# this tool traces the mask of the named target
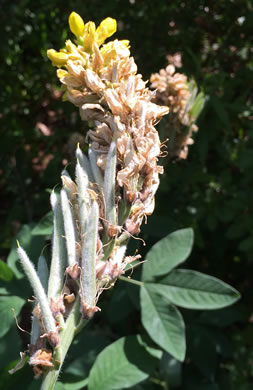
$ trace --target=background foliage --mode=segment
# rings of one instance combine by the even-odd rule
[[[73,9],[86,20],[94,20],[98,23],[108,15],[119,20],[117,38],[129,39],[134,57],[145,79],[166,65],[166,54],[182,53],[183,68],[179,70],[196,79],[208,99],[198,123],[199,129],[187,160],[167,165],[156,201],[156,211],[141,231],[148,246],[142,247],[140,241],[132,242],[130,252],[140,248],[142,255],[158,240],[177,228],[194,227],[196,244],[186,265],[190,268],[215,276],[236,287],[244,298],[232,308],[208,312],[183,311],[187,334],[187,358],[183,365],[164,354],[152,377],[133,389],[166,389],[169,384],[172,389],[195,390],[246,390],[251,388],[253,380],[252,358],[253,333],[252,322],[252,284],[253,220],[252,215],[253,193],[252,169],[253,165],[252,78],[253,69],[252,46],[253,3],[249,0],[191,1],[163,0],[156,2],[149,0],[79,1],[18,0],[10,2],[2,0],[0,22],[2,61],[0,71],[1,171],[1,258],[5,262],[17,232],[20,240],[32,259],[36,260],[45,244],[45,236],[33,230],[35,224],[50,210],[48,190],[58,183],[62,168],[72,161],[76,142],[85,140],[86,123],[81,123],[77,110],[69,103],[63,103],[55,72],[46,57],[46,50],[51,47],[61,48],[67,36],[67,17]],[[98,315],[70,351],[63,378],[66,384],[74,378],[84,379],[97,355],[105,346],[121,337],[139,333],[141,326],[136,287],[118,282],[114,289],[103,295],[101,303],[102,313]],[[28,341],[27,335],[16,329],[15,322],[6,315],[10,295],[18,297],[12,305],[17,313],[31,292],[16,262],[14,248],[8,258],[9,268],[0,262],[0,294],[4,296],[5,305],[0,306],[1,318],[8,322],[7,332],[2,333],[0,351],[1,383],[5,389],[14,389],[21,380],[24,388],[35,389],[29,366],[10,378],[7,369]],[[19,323],[25,329],[29,329],[31,304],[26,303],[19,317]],[[74,387],[59,384],[59,390]],[[136,270],[134,277],[139,278]]]

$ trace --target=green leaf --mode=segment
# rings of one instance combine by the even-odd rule
[[[196,83],[195,80],[192,79],[188,84],[188,90],[189,88],[190,95],[187,101],[187,103],[185,109],[186,112],[190,111],[193,105],[196,98],[198,92],[198,88]]]
[[[157,358],[161,358],[161,351],[155,349],[147,346],[143,342],[139,336],[127,336],[118,340],[104,349],[98,356],[90,372],[88,388],[90,390],[115,390],[128,388],[146,379],[153,370],[157,362]]]
[[[64,384],[61,382],[57,382],[55,386],[55,390],[66,390],[65,384]]]
[[[14,368],[16,365],[20,360],[20,358],[18,358],[18,351],[16,355],[17,359],[6,366],[4,368],[1,373],[0,378],[1,388],[7,390],[11,390],[21,388],[27,390],[39,390],[40,388],[40,381],[34,380],[34,376],[30,366],[27,364],[20,370],[19,370],[12,375],[9,374],[8,370]]]
[[[0,297],[1,299],[1,295],[10,296],[20,296],[25,299],[27,299],[27,294],[31,293],[29,284],[28,280],[24,278],[25,279],[13,279],[11,283],[9,282],[3,281],[1,282],[0,293]]]
[[[159,280],[157,284],[149,284],[150,291],[155,291],[166,298],[169,302],[182,307],[190,309],[216,309],[228,306],[236,302],[240,297],[240,293],[234,288],[220,280],[214,277],[206,275],[196,271],[179,269],[181,270],[175,270],[165,277]]]
[[[86,378],[75,382],[58,382],[56,383],[55,390],[79,390],[84,388],[88,383],[88,379]]]
[[[143,266],[143,272],[142,279],[145,281],[152,281],[156,277],[165,274],[169,272],[174,268],[186,260],[190,253],[192,248],[193,242],[193,231],[190,227],[185,229],[178,230],[170,234],[156,243],[151,249],[148,253],[146,257],[146,261]]]
[[[159,291],[159,287],[156,292],[152,287],[152,284],[146,283],[141,288],[141,313],[142,323],[151,338],[161,347],[167,352],[180,361],[184,360],[186,350],[185,333],[185,328],[184,321],[181,314],[175,306],[168,303],[167,300],[160,296]]]
[[[0,279],[1,279],[5,281],[11,281],[13,277],[13,273],[12,271],[4,261],[0,260]]]
[[[150,379],[150,380],[148,379],[144,381],[132,387],[131,386],[131,390],[162,390],[161,385],[159,383],[160,382],[158,379],[157,383],[154,383],[154,380]]]
[[[51,235],[53,231],[53,215],[52,211],[51,211],[46,214],[46,215],[42,217],[38,224],[34,227],[32,231],[32,235]]]
[[[19,351],[21,351],[22,350],[21,339],[14,320],[13,318],[13,323],[10,327],[8,331],[1,340],[0,345],[0,368],[1,366],[0,382],[2,385],[1,376],[1,375],[3,371],[2,369],[13,361],[19,358]],[[10,347],[11,344],[11,349]]]
[[[190,110],[190,113],[193,118],[194,118],[195,122],[201,112],[204,106],[205,102],[206,99],[204,94],[202,93],[204,92],[200,92],[197,96]]]
[[[87,387],[88,382],[88,378],[86,378],[76,382],[66,383],[65,386],[67,390],[76,390],[83,389],[86,385]]]
[[[15,310],[15,314],[18,315],[21,309],[24,304],[25,300],[19,297],[15,296],[1,296],[0,299],[0,319],[1,317],[0,326],[0,337],[4,336],[8,331],[11,326],[15,320],[12,308]]]
[[[100,335],[97,331],[95,335],[90,332],[84,330],[75,341],[71,346],[69,353],[70,356],[66,362],[63,374],[62,373],[61,379],[63,383],[73,381],[66,377],[66,375],[74,377],[76,381],[79,379],[87,378],[90,370],[96,358],[101,351],[110,343],[110,339],[108,339],[104,336]],[[70,357],[72,358],[74,360],[69,361]]]

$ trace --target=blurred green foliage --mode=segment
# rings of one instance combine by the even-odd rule
[[[166,54],[182,53],[183,68],[179,70],[195,79],[208,99],[198,122],[199,129],[187,160],[169,164],[166,168],[156,200],[156,210],[141,231],[148,246],[140,248],[142,253],[158,240],[177,228],[193,226],[196,236],[194,249],[187,266],[215,276],[236,287],[244,297],[235,307],[208,313],[183,311],[188,333],[188,349],[186,362],[181,365],[165,354],[154,377],[133,389],[165,389],[165,382],[173,389],[192,390],[249,390],[253,384],[252,355],[253,336],[251,307],[252,303],[253,220],[252,215],[253,193],[253,109],[252,94],[253,52],[252,45],[253,3],[249,0],[222,0],[215,2],[208,0],[172,1],[131,0],[92,1],[76,0],[71,1],[27,0],[2,1],[0,23],[2,61],[0,69],[0,127],[2,132],[0,145],[1,221],[1,260],[6,260],[15,237],[21,228],[26,236],[50,208],[48,190],[58,184],[62,168],[72,161],[77,140],[82,143],[88,125],[81,122],[77,110],[69,103],[62,103],[59,84],[46,55],[47,48],[60,48],[69,34],[67,30],[67,17],[73,9],[86,20],[94,20],[98,23],[108,15],[118,20],[117,38],[130,40],[133,55],[144,78],[148,79],[150,75],[166,65]],[[101,301],[102,313],[96,316],[91,326],[84,332],[90,336],[88,348],[90,359],[78,361],[78,356],[83,356],[84,350],[76,343],[70,351],[64,374],[71,383],[73,375],[82,380],[82,372],[89,369],[97,353],[113,340],[123,336],[137,333],[141,326],[139,309],[136,305],[136,286],[123,286],[120,281],[114,289],[105,294]],[[18,336],[13,325],[1,341],[0,358],[2,370],[0,380],[5,389],[14,389],[22,380],[24,388],[35,390],[37,384],[31,384],[32,374],[28,367],[11,377],[7,373],[7,369],[28,341],[26,334],[20,331]],[[13,272],[1,265],[0,294],[19,296],[26,299],[29,295],[28,282],[17,279],[13,285],[13,280],[20,277],[18,268]],[[48,242],[46,236],[30,235],[26,245],[37,255]],[[20,325],[29,330],[31,304],[27,303],[21,311]],[[140,246],[137,241],[132,243],[131,251]],[[16,263],[13,252],[10,262]],[[165,119],[159,124],[161,132]],[[134,275],[138,279],[138,269]]]

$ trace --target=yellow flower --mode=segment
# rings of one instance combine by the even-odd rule
[[[69,17],[69,25],[70,29],[74,35],[78,38],[83,36],[85,27],[84,22],[80,15],[74,12],[72,12]]]
[[[95,41],[96,27],[94,22],[89,22],[85,24],[84,29],[84,33],[83,44],[84,50],[89,52],[93,50],[92,49],[93,44]]]
[[[107,17],[107,18],[103,20],[99,26],[96,31],[96,41],[98,45],[99,46],[104,43],[104,41],[115,33],[117,29],[117,24],[116,20],[109,17]]]
[[[66,48],[69,53],[77,53],[77,46],[70,41],[72,40],[67,40],[65,43]]]
[[[68,54],[67,54],[63,52],[58,52],[53,49],[49,49],[48,51],[47,49],[47,55],[50,60],[51,60],[53,65],[56,66],[60,67],[66,64],[66,63],[68,59]]]
[[[48,50],[47,54],[53,65],[58,67],[67,66],[67,62],[71,61],[84,67],[84,70],[91,65],[94,55],[97,59],[100,55],[100,62],[107,66],[117,56],[117,52],[124,56],[128,55],[129,43],[128,41],[120,41],[116,40],[103,45],[105,40],[115,33],[117,26],[116,20],[110,17],[104,19],[97,28],[94,22],[90,21],[85,24],[83,20],[76,12],[72,12],[69,17],[69,25],[71,30],[77,38],[75,44],[68,39],[65,43],[65,47],[61,49],[58,52],[52,49]],[[93,61],[94,70],[96,67]],[[99,49],[102,44],[103,46]]]
[[[69,73],[67,71],[62,69],[58,69],[57,72],[57,76],[60,80],[61,79],[69,75]]]
[[[84,24],[83,20],[76,12],[72,12],[69,17],[69,25],[71,30],[77,38],[79,44],[83,45],[85,51],[91,52],[95,41],[99,46],[104,43],[104,41],[116,32],[117,27],[117,23],[115,19],[108,17],[102,21],[97,29],[94,22],[89,22]]]

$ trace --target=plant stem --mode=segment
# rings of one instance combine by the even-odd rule
[[[124,281],[127,282],[140,286],[144,285],[143,284],[143,282],[128,278],[129,277],[120,276],[119,279]]]
[[[60,345],[59,343],[60,349],[57,351],[55,351],[55,357],[58,361],[58,355],[60,355],[60,363],[59,367],[51,370],[46,374],[42,383],[41,390],[53,390],[58,378],[63,363],[68,350],[71,344],[76,333],[76,328],[80,321],[80,301],[78,297],[75,303],[63,329],[60,332]],[[84,323],[84,327],[87,324],[88,320]]]

